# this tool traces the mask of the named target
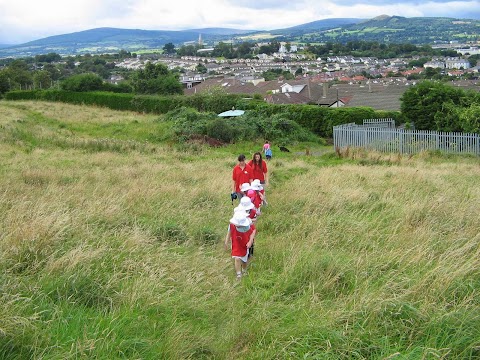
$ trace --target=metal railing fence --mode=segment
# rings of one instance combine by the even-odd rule
[[[438,151],[449,153],[462,153],[480,155],[480,135],[476,134],[452,132],[443,132],[419,130],[410,130],[391,127],[391,123],[389,119],[384,122],[376,122],[370,121],[363,125],[358,125],[353,123],[334,126],[333,130],[334,148],[359,147],[384,152],[412,154],[427,150]]]

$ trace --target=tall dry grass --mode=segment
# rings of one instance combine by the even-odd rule
[[[272,185],[267,189],[269,204],[259,220],[254,259],[248,276],[236,283],[231,260],[221,245],[233,207],[229,199],[231,169],[239,152],[253,152],[251,143],[214,150],[199,146],[179,148],[156,142],[154,153],[126,147],[116,151],[103,148],[62,147],[51,143],[31,142],[31,135],[47,130],[52,137],[61,136],[64,129],[49,125],[61,120],[81,129],[81,135],[95,139],[95,128],[81,125],[98,116],[103,124],[133,122],[137,115],[92,108],[30,102],[0,104],[1,119],[0,168],[0,271],[0,357],[16,359],[131,358],[155,359],[160,358],[320,358],[324,359],[435,358],[471,359],[480,357],[479,248],[480,167],[478,158],[426,154],[410,157],[359,152],[339,160],[333,152],[320,157],[278,153],[269,164]],[[25,128],[22,119],[30,123],[32,111],[42,115],[36,127]],[[139,115],[138,124],[155,121]],[[20,127],[24,136],[11,138]]]

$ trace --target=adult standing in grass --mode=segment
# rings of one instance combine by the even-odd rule
[[[235,192],[239,200],[240,200],[243,195],[241,192],[240,188],[242,184],[247,183],[249,184],[253,179],[252,176],[252,170],[250,166],[246,163],[244,154],[240,154],[238,157],[238,163],[233,169],[232,178],[233,182],[232,187],[232,194]]]
[[[234,267],[237,279],[240,279],[247,270],[247,264],[249,256],[249,250],[253,243],[256,232],[255,226],[253,225],[251,220],[247,216],[244,210],[240,211],[235,211],[233,216],[230,220],[228,231],[225,240],[225,248],[228,248],[229,241],[231,244],[231,255],[234,260]]]
[[[248,164],[252,169],[253,173],[253,179],[257,179],[261,181],[259,182],[262,184],[268,185],[268,170],[266,162],[262,159],[262,156],[260,152],[256,152],[253,156],[253,157]]]

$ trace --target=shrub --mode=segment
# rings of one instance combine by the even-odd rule
[[[173,129],[175,134],[177,138],[186,140],[195,134],[207,135],[207,120],[212,120],[216,119],[216,114],[210,113],[202,113],[195,110],[196,109],[182,107],[182,108],[170,111],[165,116],[166,120],[173,121],[174,124]]]
[[[462,103],[462,99],[467,98],[464,91],[446,84],[430,81],[423,81],[407,90],[401,97],[401,109],[407,120],[414,122],[417,130],[432,130],[436,128],[435,115],[438,112],[442,113],[445,103],[450,103],[458,106]]]
[[[61,88],[66,91],[82,92],[102,90],[103,85],[103,81],[98,75],[90,73],[74,75],[64,80],[61,84]]]
[[[462,110],[460,114],[460,120],[463,131],[473,133],[480,133],[480,105],[476,104]]]
[[[278,114],[271,117],[267,117],[259,115],[254,112],[246,112],[243,116],[228,118],[220,118],[214,113],[202,113],[190,108],[182,108],[168,112],[166,118],[174,122],[174,130],[176,135],[180,138],[186,139],[195,134],[206,135],[224,142],[261,139],[267,138],[272,140],[288,142],[293,141],[314,141],[319,139],[316,136],[282,114]]]
[[[102,89],[104,91],[118,93],[132,93],[133,89],[131,85],[127,82],[122,82],[118,84],[114,84],[108,83],[107,82],[103,84]]]
[[[234,127],[223,119],[218,118],[208,122],[206,125],[206,135],[213,138],[217,139],[223,142],[228,143],[234,140],[235,135],[235,131]]]

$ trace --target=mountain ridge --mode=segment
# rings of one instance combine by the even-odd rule
[[[333,18],[331,19],[327,19],[319,20],[303,24],[302,24],[287,28],[273,30],[269,31],[273,33],[281,32],[301,30],[317,30],[335,28],[335,27],[358,23],[367,19],[351,18]]]
[[[344,43],[350,41],[376,41],[380,43],[393,42],[401,43],[424,44],[433,43],[438,40],[447,42],[453,39],[470,38],[479,38],[478,31],[480,20],[437,17],[417,17],[409,18],[398,16],[381,15],[371,19],[339,18],[325,19],[298,25],[289,28],[270,30],[245,30],[226,28],[207,28],[180,30],[158,30],[126,29],[106,27],[91,29],[65,34],[56,35],[31,41],[23,44],[9,45],[0,49],[0,57],[22,57],[53,52],[63,55],[73,55],[85,53],[96,53],[117,52],[122,49],[133,52],[155,49],[160,49],[167,43],[171,42],[178,46],[183,44],[196,42],[201,37],[204,43],[212,43],[232,40],[245,41],[251,33],[252,42],[262,34],[262,42],[276,37],[279,41],[306,42],[337,42]]]

